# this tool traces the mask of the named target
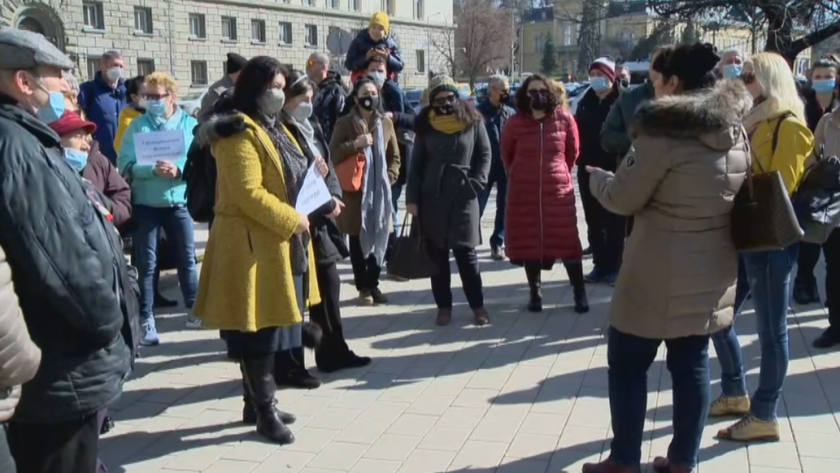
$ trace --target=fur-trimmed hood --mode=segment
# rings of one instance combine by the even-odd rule
[[[697,139],[709,148],[723,150],[730,148],[740,141],[741,123],[753,106],[753,99],[741,80],[722,80],[717,83],[714,88],[688,93],[669,96],[642,103],[635,112],[634,136],[643,135],[681,139]]]
[[[211,115],[206,121],[202,123],[196,128],[195,137],[200,147],[209,147],[217,139],[229,137],[241,132],[245,131],[247,127],[244,116],[235,111],[225,113]]]

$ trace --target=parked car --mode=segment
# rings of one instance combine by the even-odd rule
[[[422,95],[422,90],[418,89],[410,89],[405,91],[405,95],[408,102],[412,108],[417,109]]]
[[[579,102],[591,87],[589,83],[585,82],[574,88],[570,91],[566,91],[569,99],[570,107],[572,114],[576,114],[577,107]]]
[[[192,116],[196,116],[200,109],[202,100],[207,93],[209,89],[203,89],[203,90],[192,92],[180,98],[177,103],[185,111]]]

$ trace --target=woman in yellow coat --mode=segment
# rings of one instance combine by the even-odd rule
[[[239,361],[250,399],[256,410],[257,432],[270,440],[282,444],[293,443],[294,437],[286,425],[294,421],[294,416],[276,410],[274,370],[276,353],[302,347],[302,313],[307,303],[320,303],[309,234],[309,219],[295,210],[297,195],[308,168],[306,159],[295,141],[277,118],[284,105],[285,70],[277,60],[265,56],[252,58],[241,72],[231,102],[233,112],[211,118],[199,131],[198,139],[207,140],[217,161],[218,198],[215,209],[216,216],[206,250],[194,312],[206,328],[220,329],[227,344],[228,356]]]

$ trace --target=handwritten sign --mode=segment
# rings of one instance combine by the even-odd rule
[[[159,161],[173,162],[185,158],[186,154],[186,143],[183,131],[177,130],[172,131],[160,131],[136,134],[134,137],[135,152],[138,165],[154,165]]]
[[[314,163],[307,171],[296,202],[296,210],[303,215],[308,215],[321,207],[330,201],[331,196],[323,178]]]

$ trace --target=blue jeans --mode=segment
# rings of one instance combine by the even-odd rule
[[[133,237],[139,275],[139,282],[141,293],[140,307],[141,311],[141,321],[153,317],[154,293],[154,276],[157,265],[157,248],[159,231],[162,227],[167,236],[174,245],[176,253],[178,278],[185,306],[191,310],[195,301],[198,283],[196,265],[193,220],[185,207],[172,207],[160,208],[137,205],[133,207],[133,217],[137,223]]]
[[[751,293],[756,314],[756,322],[761,350],[759,385],[752,399],[751,414],[762,421],[775,421],[777,408],[789,362],[789,345],[787,319],[790,297],[792,270],[798,256],[798,245],[793,245],[787,249],[775,251],[742,253],[739,262],[739,277],[735,308],[737,317],[747,296]],[[712,338],[722,370],[721,388],[724,396],[735,397],[747,395],[742,349],[733,326],[714,334]]]
[[[400,184],[396,184],[391,187],[392,197],[392,201],[394,220],[394,232],[397,233],[399,232],[399,227],[398,229],[400,223],[399,218],[399,202],[404,186]]]
[[[663,340],[640,338],[610,327],[608,336],[609,396],[613,434],[610,457],[616,464],[633,468],[640,468],[647,404],[647,372],[654,361],[659,347]],[[667,348],[666,365],[671,374],[673,389],[673,438],[668,450],[667,457],[673,465],[687,467],[690,471],[697,465],[699,448],[709,409],[710,395],[708,336],[691,336],[674,339],[664,340]]]
[[[490,239],[491,248],[496,249],[500,249],[504,244],[505,219],[507,192],[508,183],[506,175],[502,175],[489,180],[487,185],[478,198],[480,217],[483,217],[490,195],[494,182],[496,186],[496,212],[494,222],[494,229]]]

